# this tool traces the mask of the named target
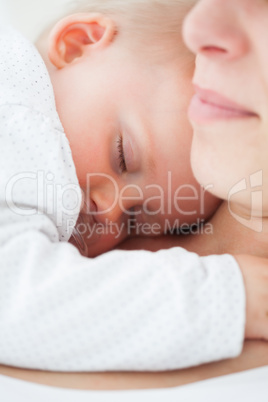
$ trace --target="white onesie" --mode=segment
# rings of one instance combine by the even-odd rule
[[[113,251],[93,259],[82,257],[76,248],[68,242],[80,209],[81,197],[71,151],[56,110],[53,89],[44,63],[36,48],[21,35],[9,26],[0,30],[0,363],[28,368],[62,371],[163,370],[180,368],[239,355],[243,344],[245,321],[245,292],[241,272],[234,258],[230,255],[202,257],[178,247],[153,253],[144,251]],[[57,200],[63,198],[62,211]]]

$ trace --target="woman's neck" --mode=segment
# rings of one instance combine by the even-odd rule
[[[253,216],[252,213],[237,205],[230,205],[225,201],[219,208],[216,213],[212,218],[210,222],[213,229],[213,240],[212,244],[217,248],[216,253],[219,254],[227,253],[236,254],[249,254],[264,257],[268,257],[268,217]]]
[[[190,251],[196,252],[200,255],[221,254],[229,253],[234,255],[241,254],[249,254],[267,258],[268,256],[268,217],[251,216],[250,211],[246,211],[237,205],[229,207],[228,202],[223,202],[209,222],[210,231],[203,231],[198,235],[185,236],[180,238],[180,245]]]

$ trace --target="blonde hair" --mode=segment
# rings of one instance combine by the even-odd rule
[[[180,30],[182,21],[186,13],[194,3],[194,0],[74,0],[69,4],[72,4],[75,12],[99,12],[113,17],[116,19],[119,17],[123,17],[130,26],[134,26],[138,30],[140,29],[154,32],[158,32],[160,27],[161,27],[162,34],[171,34],[178,33]]]
[[[152,38],[156,48],[159,41],[170,44],[173,39],[174,44],[177,48],[182,41],[182,23],[186,14],[197,0],[74,0],[69,3],[73,8],[73,12],[97,12],[102,13],[113,18],[117,25],[118,35],[123,34],[134,42],[147,46],[149,41],[152,43]],[[168,45],[170,51],[170,45]]]
[[[126,39],[127,45],[131,50],[144,50],[148,56],[153,54],[155,63],[161,59],[178,58],[183,59],[185,66],[185,70],[189,70],[191,75],[194,65],[194,57],[183,43],[182,36],[182,23],[185,16],[191,7],[195,4],[197,0],[70,0],[66,5],[68,12],[60,18],[75,13],[85,12],[102,13],[112,18],[116,24],[117,28],[117,37],[122,37]],[[42,32],[37,40],[37,46],[45,41],[51,29],[57,21],[54,21]]]

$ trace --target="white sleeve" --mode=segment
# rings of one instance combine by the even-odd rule
[[[234,259],[230,255],[201,257],[177,247],[153,253],[145,251],[114,251],[93,259],[82,257],[70,243],[53,243],[49,239],[56,229],[48,218],[40,217],[34,222],[18,222],[12,237],[2,244],[0,251],[0,360],[2,364],[46,370],[68,371],[147,370],[153,371],[175,369],[236,356],[241,352],[244,336],[245,314],[245,298],[241,273]],[[1,228],[1,232],[11,228]]]

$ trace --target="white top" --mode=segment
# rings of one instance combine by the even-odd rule
[[[245,318],[245,295],[242,275],[234,258],[230,255],[202,257],[179,248],[164,250],[154,253],[143,251],[113,251],[94,259],[84,258],[73,245],[67,243],[80,208],[81,196],[69,145],[56,111],[52,86],[45,66],[35,47],[11,28],[0,28],[0,363],[29,368],[64,371],[139,370],[159,370],[174,369],[238,355],[241,351],[244,336]],[[55,193],[58,189],[61,196],[62,188],[66,189],[62,208]]]

